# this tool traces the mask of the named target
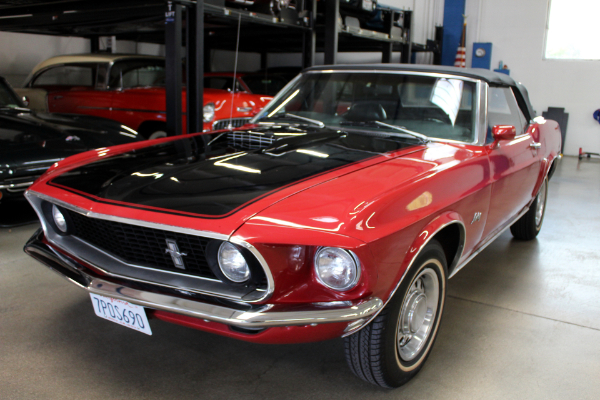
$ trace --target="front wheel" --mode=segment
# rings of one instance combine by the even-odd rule
[[[150,140],[167,137],[167,132],[162,130],[158,130],[153,132],[148,136],[148,139]]]
[[[540,232],[545,213],[548,186],[547,184],[548,180],[545,178],[535,199],[526,213],[510,227],[511,233],[516,239],[523,240],[531,240],[537,237],[538,233]]]
[[[430,353],[436,337],[443,310],[446,295],[447,267],[445,255],[441,245],[434,239],[428,243],[405,276],[400,286],[382,312],[368,325],[358,332],[345,338],[345,348],[346,358],[352,372],[363,380],[383,387],[392,388],[401,386],[415,376],[422,367]]]

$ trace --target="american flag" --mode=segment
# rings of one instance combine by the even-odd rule
[[[466,20],[467,16],[463,15],[464,19],[463,28],[460,43],[456,54],[454,66],[457,67],[466,68],[466,49],[465,45],[466,37],[466,29],[467,25]]]

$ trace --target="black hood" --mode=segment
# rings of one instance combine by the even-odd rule
[[[74,115],[48,114],[38,114],[25,109],[7,109],[0,110],[0,180],[10,177],[38,175],[55,162],[67,157],[90,149],[131,142],[137,140],[136,135],[122,128],[117,122],[100,118]]]
[[[300,129],[294,126],[275,126],[267,128],[223,133],[219,135],[197,135],[150,146],[105,159],[101,159],[73,170],[52,180],[50,184],[102,199],[170,210],[175,213],[180,212],[198,214],[208,218],[220,218],[294,183],[388,152],[415,145],[413,140],[324,129]]]

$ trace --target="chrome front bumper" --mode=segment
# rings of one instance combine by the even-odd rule
[[[136,289],[93,276],[87,268],[75,259],[61,254],[43,241],[43,232],[40,228],[24,247],[25,252],[71,282],[91,293],[119,299],[152,309],[167,311],[243,328],[265,328],[281,326],[292,326],[328,323],[346,323],[350,324],[346,332],[353,332],[384,306],[382,300],[375,297],[354,302],[313,303],[305,305],[301,308],[297,306],[286,306],[269,304],[257,306],[249,310],[242,310],[169,295]]]

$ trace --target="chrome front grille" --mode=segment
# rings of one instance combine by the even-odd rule
[[[141,265],[165,271],[183,273],[213,279],[217,278],[208,265],[205,252],[209,239],[202,237],[105,220],[87,217],[76,212],[67,210],[68,215],[74,226],[75,230],[74,235],[100,249],[109,253],[130,264]],[[170,255],[166,250],[168,249],[167,239],[176,241],[180,252],[186,255],[183,259],[184,269],[176,267]]]
[[[227,119],[216,121],[213,124],[213,130],[221,130],[225,129],[238,128],[246,124],[252,118],[235,118],[231,119]]]

